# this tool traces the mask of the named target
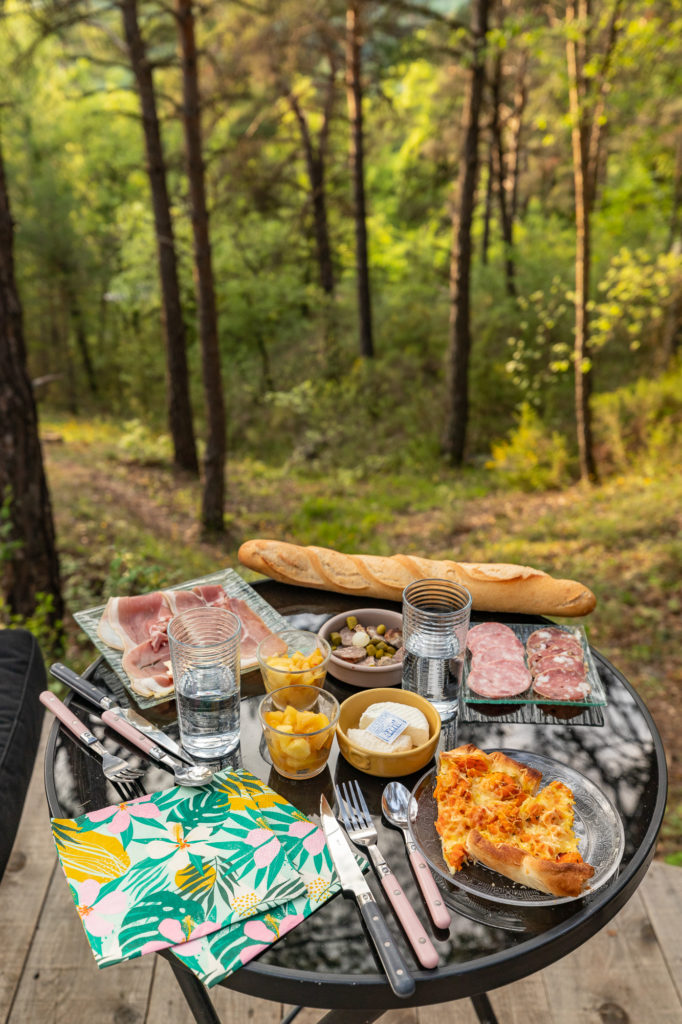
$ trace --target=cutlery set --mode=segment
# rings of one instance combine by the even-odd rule
[[[50,667],[51,674],[87,700],[97,709],[103,722],[173,773],[175,782],[180,785],[199,786],[209,784],[215,772],[213,768],[197,765],[176,741],[130,708],[122,707],[87,680],[59,662]],[[111,754],[80,719],[51,691],[44,691],[40,697],[41,702],[79,739],[101,758],[104,775],[113,783],[124,798],[143,795],[144,789],[138,780],[144,773],[142,769],[134,768],[122,758]]]
[[[336,804],[345,828],[345,833],[323,794],[320,801],[320,817],[328,848],[343,890],[354,897],[392,989],[398,997],[407,998],[415,991],[415,982],[369,886],[357,864],[351,843],[366,850],[391,906],[421,966],[430,970],[438,966],[438,954],[409,900],[379,849],[377,832],[359,784],[355,781],[335,787]],[[175,740],[130,708],[121,706],[86,679],[59,663],[50,667],[51,674],[87,700],[97,709],[103,722],[171,772],[178,785],[201,786],[212,781],[214,769],[196,764]],[[447,930],[451,917],[428,866],[410,836],[408,829],[409,790],[399,782],[390,782],[382,793],[382,811],[389,824],[402,830],[408,855],[427,908],[436,927]],[[39,699],[73,734],[101,759],[103,772],[126,801],[145,793],[140,780],[145,771],[129,764],[124,758],[111,754],[77,715],[50,691],[44,691]]]
[[[320,803],[321,822],[331,857],[343,889],[353,894],[392,989],[400,997],[408,997],[415,991],[415,983],[403,958],[393,939],[378,905],[357,864],[350,844],[323,794]],[[420,964],[429,969],[437,967],[439,959],[437,952],[407,897],[379,849],[377,832],[359,784],[355,781],[335,787],[336,801],[347,835],[354,844],[367,850],[373,866],[396,916],[401,925]],[[410,792],[402,784],[393,782],[386,787],[382,799],[382,809],[389,823],[403,829],[409,856],[431,917],[438,928],[446,929],[450,922],[450,915],[427,865],[415,847],[407,831]]]

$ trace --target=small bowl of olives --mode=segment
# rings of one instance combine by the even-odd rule
[[[352,686],[363,688],[380,687],[399,685],[402,678],[402,616],[399,612],[380,608],[361,608],[333,616],[320,628],[319,633],[331,646],[331,655],[328,665],[328,672],[339,680]]]

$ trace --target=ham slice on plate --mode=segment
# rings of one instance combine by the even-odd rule
[[[173,686],[167,630],[171,617],[187,610],[204,606],[225,607],[239,617],[242,626],[241,643],[241,666],[255,662],[257,646],[261,639],[271,634],[271,630],[243,599],[229,596],[220,584],[202,584],[191,589],[161,590],[142,595],[110,598],[98,625],[98,634],[105,644],[123,652],[122,666],[135,692],[146,697],[163,697],[172,695]]]
[[[99,624],[98,631],[101,639],[110,646],[120,650],[125,650],[151,638],[155,634],[165,631],[168,622],[173,615],[163,592],[157,591],[148,594],[130,597],[114,597],[109,599]]]
[[[255,613],[243,599],[226,596],[226,607],[239,618],[242,626],[241,641],[241,662],[247,662],[255,660],[258,643],[272,632],[259,616]]]
[[[147,697],[161,697],[170,696],[174,689],[170,659],[169,643],[166,636],[165,643],[155,648],[151,641],[147,640],[131,648],[124,653],[122,661],[123,668],[130,679],[134,690],[141,695]]]

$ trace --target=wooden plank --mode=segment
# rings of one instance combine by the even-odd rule
[[[542,977],[542,971],[528,977],[490,992],[489,997],[496,1015],[502,1024],[529,1024],[529,1022],[542,1022],[542,1024],[553,1024],[554,1020],[546,989]]]
[[[467,997],[462,999],[419,1008],[417,1012],[418,1024],[478,1024],[478,1019],[471,1002]],[[384,1024],[383,1017],[380,1024]]]
[[[662,951],[682,1005],[682,945],[681,941],[682,931],[680,923],[682,919],[682,870],[678,867],[654,861],[649,870],[640,890],[652,926]]]
[[[612,922],[580,948],[542,972],[542,977],[553,1012],[552,1024],[587,1024],[596,1021],[621,1024],[631,1021],[654,1021],[658,1024],[678,1024],[682,1018],[680,1002],[660,946],[654,933],[641,896],[637,892]]]
[[[182,994],[169,964],[162,957],[154,957],[156,964],[151,988],[149,1009],[145,1024],[194,1024],[194,1018]],[[279,1024],[282,1015],[281,1004],[246,996],[219,985],[209,990],[209,996],[220,1019],[222,1024],[245,1024],[249,1021],[259,1024]]]
[[[83,931],[61,869],[56,866],[7,1024],[26,1024],[33,1021],[48,1024],[144,1024],[154,958],[147,956],[122,964],[98,970]]]
[[[0,1021],[5,1021],[9,1013],[46,895],[52,870],[57,860],[51,834],[43,781],[44,751],[48,733],[53,720],[51,715],[45,715],[40,744],[19,827],[11,856],[0,886],[0,905],[2,909],[2,932],[8,941],[3,942],[2,967],[0,974]]]

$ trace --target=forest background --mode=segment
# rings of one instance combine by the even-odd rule
[[[682,759],[680,748],[682,508],[682,4],[680,0],[472,1],[287,0],[221,4],[8,0],[0,10],[0,193],[0,413],[3,423],[0,475],[0,623],[24,623],[39,636],[48,661],[57,654],[84,668],[94,652],[70,616],[111,596],[174,583],[236,562],[240,541],[257,535],[385,555],[401,550],[458,560],[519,562],[584,581],[597,593],[598,607],[585,623],[592,643],[614,661],[645,697],[664,736],[672,779],[660,854],[682,864]]]

